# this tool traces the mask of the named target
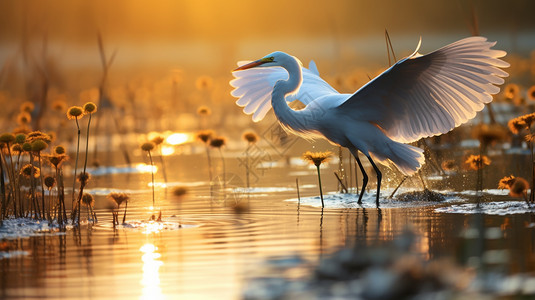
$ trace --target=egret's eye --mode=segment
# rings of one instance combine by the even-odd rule
[[[274,61],[274,57],[266,57],[265,60],[267,62],[273,62]]]

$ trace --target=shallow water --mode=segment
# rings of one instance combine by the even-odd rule
[[[217,179],[225,177],[229,185],[223,187],[217,180],[210,186],[204,158],[201,154],[166,157],[168,188],[164,188],[161,168],[156,175],[156,209],[151,210],[152,196],[150,174],[128,166],[102,168],[92,171],[94,175],[87,191],[95,195],[98,224],[84,225],[78,230],[70,228],[64,232],[36,232],[33,236],[17,237],[0,234],[5,239],[2,248],[0,279],[2,299],[65,299],[69,298],[88,299],[239,299],[254,279],[268,277],[296,279],[309,277],[320,259],[344,247],[387,244],[403,235],[406,229],[413,231],[416,238],[411,251],[426,260],[434,260],[444,257],[452,258],[460,264],[469,265],[473,254],[470,244],[470,231],[473,227],[474,215],[466,211],[470,206],[464,193],[452,193],[445,203],[402,203],[385,198],[392,189],[383,191],[380,209],[375,208],[373,191],[367,194],[362,207],[355,204],[356,196],[336,194],[336,181],[331,175],[337,164],[331,164],[324,173],[324,189],[326,193],[326,208],[322,211],[319,204],[315,170],[303,164],[274,163],[268,168],[256,171],[252,189],[244,189],[244,171],[229,153],[227,159],[227,171],[224,176],[215,157]],[[511,214],[484,215],[484,223],[492,239],[486,249],[504,251],[507,259],[491,264],[505,274],[535,273],[535,233],[533,216],[529,209]],[[130,194],[126,225],[113,229],[111,214],[106,208],[106,195],[111,191],[124,191]],[[504,193],[491,191],[484,196],[487,201],[508,199]],[[147,221],[160,208],[163,216],[164,226]],[[172,192],[175,186],[187,187],[188,194],[176,197]],[[301,199],[297,200],[295,177],[299,178]]]

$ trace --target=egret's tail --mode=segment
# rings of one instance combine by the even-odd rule
[[[385,163],[390,162],[394,164],[403,174],[408,175],[412,175],[425,163],[424,151],[420,148],[397,142],[393,141],[387,144],[387,149],[382,149],[381,154],[374,153],[370,153],[374,159],[384,164]]]

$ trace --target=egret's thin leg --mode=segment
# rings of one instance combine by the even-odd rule
[[[358,152],[356,151],[350,150],[353,155],[355,158],[358,164],[363,176],[363,182],[359,196],[358,202],[356,203],[361,204],[362,202],[362,198],[366,188],[368,180],[368,176],[358,156]],[[356,185],[357,187],[358,185],[358,181]],[[356,171],[355,169],[355,173],[356,175]],[[358,177],[356,176],[355,176],[356,178]]]
[[[380,185],[381,187],[382,174],[372,159],[369,155],[366,155],[368,159],[375,171],[377,175],[377,187],[376,202],[376,206],[379,207]]]

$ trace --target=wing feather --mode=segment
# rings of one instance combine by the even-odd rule
[[[236,71],[233,72],[234,79],[230,81],[230,85],[235,88],[230,94],[238,99],[235,104],[243,108],[244,113],[249,114],[253,114],[253,121],[257,122],[263,119],[271,108],[271,93],[276,82],[280,80],[284,80],[288,79],[288,73],[281,67],[261,67],[244,70]],[[300,89],[297,93],[286,96],[286,101],[290,102],[295,100],[299,100],[306,105],[327,94],[337,94],[339,93],[320,77],[315,63],[311,60],[309,69],[302,67],[303,81]],[[238,67],[248,62],[238,62]]]
[[[400,61],[364,86],[338,107],[345,112],[354,115],[359,120],[367,120],[380,126],[390,138],[399,142],[412,142],[421,138],[445,133],[474,117],[477,111],[483,110],[484,104],[492,102],[492,95],[500,91],[499,85],[503,84],[508,73],[499,68],[505,68],[510,65],[499,58],[507,55],[505,51],[491,49],[495,44],[482,37],[470,37],[450,44],[426,55],[420,55],[416,52],[412,55]]]

